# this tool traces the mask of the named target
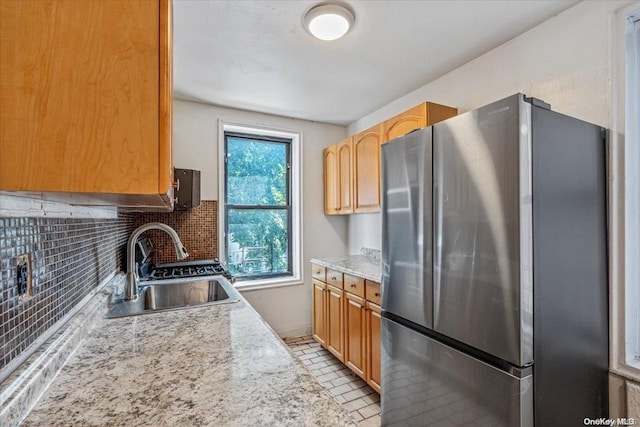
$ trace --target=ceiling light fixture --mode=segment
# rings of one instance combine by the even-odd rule
[[[345,35],[353,25],[355,21],[354,14],[342,4],[328,4],[324,3],[316,6],[307,11],[303,18],[304,28],[315,37],[321,40],[329,41],[338,39]]]

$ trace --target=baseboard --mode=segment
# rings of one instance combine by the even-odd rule
[[[281,339],[287,338],[292,338],[306,336],[311,335],[312,329],[311,325],[307,326],[285,330],[281,330],[275,331]]]

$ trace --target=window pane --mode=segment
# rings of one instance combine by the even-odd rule
[[[244,205],[284,205],[288,204],[287,189],[287,143],[268,142],[230,136],[227,140],[227,204]]]
[[[241,277],[245,276],[266,275],[290,272],[289,266],[288,230],[288,211],[284,209],[229,209],[227,220],[227,264],[232,274]]]

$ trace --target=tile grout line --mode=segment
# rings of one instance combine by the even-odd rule
[[[380,410],[379,395],[361,379],[354,374],[329,352],[309,336],[287,338],[283,340],[317,380],[347,411],[361,427],[380,427]]]

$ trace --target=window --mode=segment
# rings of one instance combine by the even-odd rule
[[[627,344],[626,355],[627,362],[634,360],[640,364],[640,210],[640,38],[640,11],[636,11],[627,17],[625,44],[626,48],[625,115],[625,213],[625,252],[626,256],[625,267],[625,306],[626,340]]]
[[[221,206],[219,222],[220,228],[220,257],[225,260],[230,271],[237,279],[236,286],[241,289],[300,284],[301,278],[301,205],[300,200],[301,182],[300,133],[220,122],[220,182]]]

